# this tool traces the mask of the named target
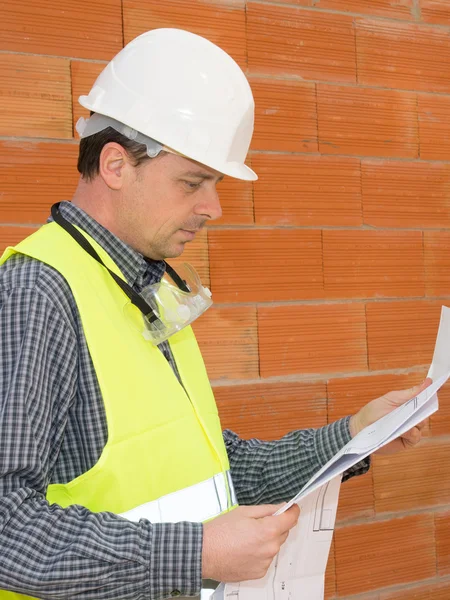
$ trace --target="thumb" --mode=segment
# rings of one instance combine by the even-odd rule
[[[255,518],[256,519],[274,515],[275,512],[285,505],[285,502],[280,504],[266,504],[246,507],[246,515],[251,518]]]
[[[400,405],[410,400],[419,394],[429,386],[432,382],[431,378],[427,377],[423,382],[417,385],[412,387],[405,390],[396,391],[389,394],[392,397],[388,398],[396,404],[396,405]]]

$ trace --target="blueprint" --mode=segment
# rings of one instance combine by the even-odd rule
[[[300,507],[300,516],[296,527],[292,529],[287,540],[273,561],[265,577],[259,580],[221,584],[211,597],[212,600],[324,600],[324,577],[334,529],[342,473],[366,457],[398,437],[428,417],[438,409],[437,391],[447,380],[450,374],[450,309],[442,306],[441,319],[433,359],[428,375],[434,381],[427,389],[359,433],[313,476],[297,494],[275,514],[281,514],[296,502]]]

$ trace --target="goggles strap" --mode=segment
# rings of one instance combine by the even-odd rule
[[[185,280],[183,280],[173,268],[167,262],[166,264],[166,270],[173,280],[177,285],[181,291],[188,293],[192,291],[187,284]]]
[[[141,295],[135,292],[131,286],[125,281],[105,265],[94,248],[81,232],[73,225],[63,217],[59,209],[59,203],[55,203],[51,208],[51,214],[54,221],[66,231],[87,253],[104,267],[130,300],[143,314],[152,323],[157,320],[160,320],[153,310]],[[169,267],[170,274],[178,284],[172,273],[175,273],[177,279],[181,281],[186,289],[186,286],[183,281],[173,269],[166,262],[166,268]]]

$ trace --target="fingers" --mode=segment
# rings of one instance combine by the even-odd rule
[[[279,539],[280,545],[280,546],[284,544],[289,534],[289,531],[287,531],[282,534]]]
[[[299,518],[300,510],[297,504],[293,504],[288,510],[281,514],[273,517],[273,521],[271,524],[276,527],[279,535],[286,533],[293,527],[297,524],[298,518]]]
[[[296,525],[297,522],[300,515],[300,509],[298,505],[297,504],[293,504],[285,513],[288,518],[289,516],[289,519],[288,524],[290,521],[291,525],[290,524],[289,529]]]
[[[419,428],[417,426],[405,432],[401,437],[403,442],[406,447],[410,447],[414,446],[420,442],[422,438],[422,434]]]
[[[409,393],[409,397],[412,398],[414,397],[430,386],[432,382],[431,378],[427,377],[424,381],[408,390],[405,391]]]

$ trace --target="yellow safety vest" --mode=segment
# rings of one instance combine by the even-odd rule
[[[48,223],[15,247],[7,249],[0,260],[0,265],[15,253],[22,253],[50,265],[62,274],[70,286],[79,311],[89,350],[100,386],[107,418],[108,438],[98,462],[88,471],[66,484],[53,484],[48,487],[47,500],[64,507],[77,503],[94,512],[107,511],[119,514],[133,521],[144,517],[154,522],[204,521],[232,509],[236,503],[229,470],[229,464],[216,405],[201,355],[192,330],[188,327],[170,338],[169,342],[182,382],[180,383],[161,351],[142,336],[143,322],[141,313],[129,300],[105,268],[83,250],[64,229],[55,223]],[[83,233],[108,267],[123,278],[119,269],[106,252],[89,235]],[[0,591],[0,600],[18,600],[26,597],[12,592]]]

